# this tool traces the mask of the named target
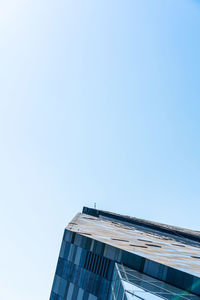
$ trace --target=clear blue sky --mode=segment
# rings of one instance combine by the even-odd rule
[[[77,211],[81,211],[83,205],[92,206],[95,201],[98,208],[199,230],[200,192],[200,2],[192,0],[145,0],[84,0],[47,0],[0,0],[0,189],[0,221],[1,252],[0,259],[0,280],[1,300],[46,300],[49,296],[64,228]]]

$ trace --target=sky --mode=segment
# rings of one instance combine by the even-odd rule
[[[28,0],[0,0],[0,218],[1,222],[0,231],[1,242],[0,257],[0,286],[1,300],[43,300],[49,298],[64,228],[77,212],[81,211],[83,206],[93,207],[94,203],[101,209],[193,229],[200,230],[199,214],[200,208],[200,24],[200,2],[192,0],[163,1],[157,0],[72,0]]]

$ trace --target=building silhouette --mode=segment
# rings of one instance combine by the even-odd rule
[[[77,214],[65,229],[50,297],[50,300],[74,300],[78,299],[91,300],[115,300],[113,299],[126,300],[132,299],[139,300],[146,299],[153,300],[166,299],[175,300],[179,299],[184,300],[189,299],[200,300],[200,232],[134,218],[95,209],[84,207],[82,213]]]

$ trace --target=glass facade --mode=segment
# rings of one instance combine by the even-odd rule
[[[144,300],[157,300],[161,299],[174,300],[180,299],[181,300],[187,299],[196,300],[200,300],[200,297],[194,295],[164,282],[142,273],[116,262],[104,256],[106,252],[110,257],[114,257],[114,247],[109,251],[96,241],[94,242],[88,243],[88,239],[84,237],[77,239],[69,236],[69,232],[66,231],[63,240],[58,261],[51,294],[50,300],[74,300],[78,299],[89,300],[93,300],[97,299],[102,300],[130,300],[134,298]]]
[[[110,291],[109,300],[130,300],[134,299],[149,300],[161,300],[159,299],[176,300],[178,299],[183,300],[188,299],[199,300],[200,297],[191,294],[186,291],[179,289],[164,282],[158,280],[134,270],[122,265],[116,263],[113,274],[113,278]]]
[[[84,249],[67,241],[63,240],[57,266],[52,289],[50,300],[73,300],[77,299],[92,300],[98,299],[103,300],[107,299],[109,291],[110,284],[112,279],[112,275],[114,263],[101,255],[89,251],[90,248]]]

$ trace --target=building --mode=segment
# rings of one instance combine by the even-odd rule
[[[95,209],[84,207],[82,213],[77,214],[65,229],[52,289],[50,297],[50,300],[73,300],[77,299],[92,300],[98,299],[107,300],[117,299],[122,300],[126,300],[133,299],[138,300],[147,299],[151,300],[168,299],[187,299],[200,300],[200,232],[180,228],[120,215]]]

